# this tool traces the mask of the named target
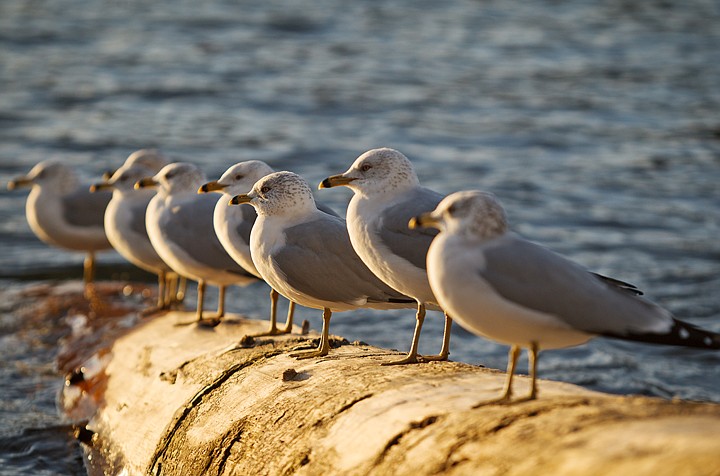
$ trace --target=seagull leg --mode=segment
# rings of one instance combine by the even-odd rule
[[[198,324],[204,327],[216,327],[221,321],[224,316],[225,312],[225,296],[226,286],[222,285],[219,285],[218,306],[217,312],[211,316],[205,318],[201,318],[198,322]]]
[[[531,389],[528,395],[525,400],[533,400],[537,398],[537,365],[539,354],[539,347],[537,342],[532,342],[528,354],[529,363],[531,378]]]
[[[95,268],[95,256],[94,252],[88,252],[84,261],[84,282],[86,285],[90,284],[94,282]]]
[[[166,284],[166,271],[161,271],[158,275],[158,296],[157,305],[148,308],[141,311],[140,315],[143,317],[147,317],[155,314],[167,309],[169,306],[167,299]]]
[[[161,271],[158,275],[158,295],[157,306],[159,309],[163,309],[166,307],[167,303],[165,296],[165,271]]]
[[[507,373],[503,394],[499,397],[486,402],[482,402],[474,406],[473,408],[477,408],[484,405],[502,403],[509,403],[512,395],[512,383],[517,363],[521,350],[518,345],[512,345],[509,351]]]
[[[182,303],[185,297],[187,288],[187,278],[183,276],[178,276],[178,284],[175,299],[176,303]]]
[[[293,301],[289,301],[289,305],[287,317],[285,327],[281,332],[284,334],[288,334],[292,332],[294,314],[296,303]]]
[[[271,289],[270,294],[271,303],[270,322],[270,327],[268,331],[253,335],[253,337],[268,336],[280,335],[290,333],[292,329],[292,322],[294,310],[294,303],[290,301],[288,312],[288,320],[289,326],[287,323],[284,329],[278,329],[277,324],[277,305],[279,294],[275,289]]]
[[[196,318],[196,322],[201,322],[203,318],[203,314],[204,296],[205,292],[206,284],[204,280],[199,280],[197,286],[197,305]]]
[[[316,350],[292,353],[289,356],[294,357],[299,360],[325,356],[329,353],[329,331],[330,319],[332,315],[332,311],[328,308],[324,308],[323,315],[323,325],[320,344]]]
[[[95,256],[94,252],[88,252],[85,258],[84,263],[83,275],[84,287],[85,288],[84,293],[86,299],[92,299],[96,297],[94,286],[95,264]]]
[[[445,317],[444,330],[442,347],[440,353],[436,355],[421,355],[422,360],[427,361],[443,361],[448,360],[449,354],[449,346],[451,334],[452,320],[450,316],[446,312],[443,317]]]
[[[420,361],[418,354],[419,339],[420,335],[426,312],[425,305],[419,302],[418,303],[416,318],[416,324],[414,332],[410,350],[405,358],[399,360],[383,363],[384,366],[395,365],[401,365],[415,363],[419,363]]]

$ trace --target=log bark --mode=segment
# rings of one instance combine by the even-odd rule
[[[231,317],[213,330],[174,324],[192,315],[174,312],[142,323],[121,337],[87,365],[85,381],[65,388],[64,403],[69,414],[90,419],[84,434],[91,473],[174,475],[386,474],[415,476],[435,474],[468,475],[582,474],[717,475],[720,471],[720,405],[601,394],[569,384],[541,380],[538,400],[523,403],[479,405],[498,395],[504,382],[505,373],[466,364],[443,362],[387,367],[379,364],[398,358],[398,353],[333,337],[334,348],[326,358],[298,361],[287,354],[292,348],[316,346],[316,335],[304,336],[259,337],[253,342],[242,337],[265,330],[268,322]],[[520,376],[515,384],[519,395],[528,390],[528,379]]]

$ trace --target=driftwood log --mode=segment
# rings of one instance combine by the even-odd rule
[[[499,475],[556,474],[609,475],[720,475],[720,405],[602,394],[564,383],[541,380],[539,400],[524,403],[481,405],[500,393],[505,373],[451,361],[385,368],[379,364],[397,358],[398,353],[333,338],[334,348],[326,358],[299,361],[288,356],[289,349],[316,346],[316,335],[248,338],[244,336],[266,330],[267,322],[232,316],[213,330],[175,324],[192,315],[176,312],[144,321],[126,331],[110,345],[85,360],[82,377],[68,380],[62,399],[70,417],[90,420],[76,431],[85,448],[90,474],[217,475],[337,474],[422,475],[436,474]],[[519,395],[527,390],[528,380],[520,376],[515,384]]]

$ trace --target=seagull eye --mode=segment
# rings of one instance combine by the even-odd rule
[[[271,190],[269,186],[264,186],[260,189],[261,193],[265,194],[269,192]]]
[[[361,171],[366,172],[372,168],[373,167],[369,164],[362,164],[360,168]]]
[[[240,180],[244,177],[243,176],[242,174],[239,174],[235,175],[234,179],[236,180]]]
[[[457,212],[457,208],[456,204],[454,204],[449,207],[448,207],[447,211],[448,215],[452,216],[453,215]]]
[[[172,179],[174,177],[175,173],[173,172],[168,172],[165,176],[166,179]]]

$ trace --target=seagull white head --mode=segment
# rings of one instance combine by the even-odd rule
[[[134,190],[134,185],[140,180],[153,174],[154,171],[146,167],[137,164],[129,166],[126,164],[116,170],[110,178],[103,182],[95,184],[90,187],[90,191],[94,192],[105,189],[111,189],[119,191],[122,193],[140,193]]]
[[[187,194],[195,194],[197,190],[206,180],[206,178],[202,171],[195,165],[187,163],[173,163],[164,167],[156,174],[151,178],[145,178],[139,181],[135,184],[135,188],[142,188],[155,186],[159,187],[158,194],[163,196]]]
[[[206,183],[199,188],[198,193],[206,193],[214,191],[234,196],[239,194],[246,193],[252,189],[254,184],[262,178],[274,172],[272,168],[264,162],[257,160],[252,160],[238,163],[232,166],[221,176],[219,180]]]
[[[389,148],[379,148],[370,150],[359,156],[352,165],[345,173],[328,177],[320,183],[319,188],[330,188],[336,186],[347,186],[357,193],[363,195],[372,195],[386,193],[396,194],[402,191],[419,185],[419,181],[412,164],[408,158],[397,150]]]
[[[506,215],[503,207],[492,193],[480,191],[461,191],[449,195],[440,202],[434,211],[425,213],[411,219],[409,224],[409,228],[424,227],[432,227],[448,233],[462,235],[472,239],[489,240],[500,236],[506,233],[508,228]]]
[[[140,149],[129,155],[124,164],[124,166],[130,167],[134,165],[139,165],[151,170],[153,174],[156,173],[165,166],[169,162],[166,157],[161,154],[157,149]]]
[[[12,190],[17,188],[37,186],[46,189],[62,194],[74,190],[78,185],[78,179],[72,168],[60,162],[52,160],[48,160],[39,163],[34,166],[27,175],[18,177],[12,180],[8,184],[8,189]]]
[[[270,174],[257,181],[249,193],[235,196],[229,203],[233,205],[247,203],[255,207],[258,215],[273,216],[290,216],[297,217],[316,210],[316,205],[309,185],[303,178],[292,172],[283,171]]]

